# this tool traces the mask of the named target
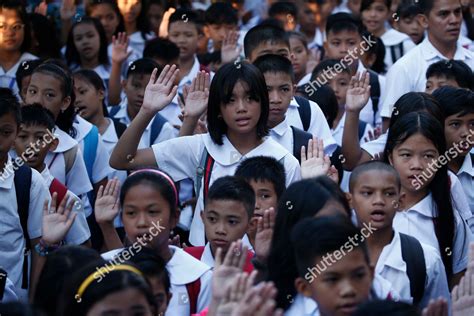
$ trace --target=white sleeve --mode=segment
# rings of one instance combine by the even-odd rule
[[[455,174],[449,171],[449,174],[451,182],[451,191],[453,207],[458,213],[466,222],[472,233],[474,234],[474,217],[470,209],[469,203],[466,195],[461,183],[458,178]]]
[[[42,234],[42,218],[44,203],[46,200],[50,200],[51,198],[48,187],[40,174],[35,170],[31,169],[32,173],[30,195],[29,207],[28,220],[27,227],[28,225],[28,232],[30,239],[40,238]]]
[[[411,39],[412,38],[408,38],[404,40],[403,43],[404,54],[405,54],[413,48],[417,46],[416,45]]]
[[[212,272],[209,270],[202,275],[200,279],[201,285],[197,303],[197,312],[201,312],[203,310],[207,307],[208,307],[211,301],[212,293]]]
[[[409,79],[409,75],[406,71],[405,67],[401,66],[399,62],[396,62],[389,70],[386,77],[386,89],[385,93],[381,97],[381,116],[386,118],[390,118],[392,113],[393,106],[398,99],[403,95],[411,91],[414,91],[414,87],[411,86],[411,82]]]
[[[109,164],[109,156],[106,149],[101,136],[99,134],[99,137],[97,145],[97,149],[93,166],[92,175],[92,179],[94,183],[98,183],[103,179],[108,177],[112,170]]]
[[[292,155],[291,154],[287,154],[284,158],[284,165],[286,176],[286,187],[287,187],[292,183],[301,180],[301,169],[297,159]]]
[[[89,239],[91,235],[87,221],[84,209],[83,204],[80,198],[73,194],[72,192],[68,191],[71,196],[70,198],[76,201],[73,211],[77,214],[75,219],[70,229],[65,237],[66,244],[71,245],[79,245],[85,242]]]
[[[325,154],[330,155],[333,153],[337,146],[337,144],[333,137],[325,116],[319,106],[314,102],[309,100],[311,108],[311,121],[309,126],[308,131],[309,132],[318,138],[323,140],[324,146]]]
[[[466,222],[460,217],[456,211],[454,212],[456,224],[454,238],[453,245],[454,243],[453,260],[453,274],[459,273],[467,268],[468,261],[468,257],[469,243],[474,242],[474,238]],[[441,248],[440,251],[444,251]]]
[[[93,189],[89,179],[86,166],[83,157],[82,151],[78,148],[75,159],[73,165],[69,171],[66,175],[66,181],[65,186],[74,193],[78,196],[80,196],[87,193]]]
[[[164,141],[175,138],[179,136],[179,131],[175,128],[168,122],[165,122],[158,136],[155,140],[154,144],[157,144]]]

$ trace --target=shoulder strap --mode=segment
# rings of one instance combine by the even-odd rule
[[[378,75],[377,73],[369,69],[368,71],[369,73],[369,83],[371,87],[370,92],[370,97],[372,101],[372,108],[374,115],[373,126],[376,126],[376,114],[378,111],[379,107],[379,102],[381,93],[379,80]]]
[[[188,293],[190,308],[190,315],[195,314],[199,311],[197,311],[197,306],[199,294],[200,293],[201,283],[200,278],[198,278],[198,279],[191,283],[186,284],[186,288]]]
[[[118,112],[120,109],[121,108],[120,105],[115,105],[117,106],[113,106],[109,112],[109,117],[113,118]]]
[[[301,161],[301,147],[303,146],[307,146],[309,140],[312,139],[312,134],[309,133],[297,128],[293,126],[291,126],[291,128],[293,132],[293,155],[297,158],[300,163]]]
[[[161,131],[164,125],[167,121],[165,118],[158,113],[153,120],[151,127],[150,140],[150,148],[152,144],[153,145]]]
[[[195,189],[196,196],[199,196],[202,184],[204,184],[203,195],[204,200],[207,196],[210,181],[213,167],[214,163],[215,162],[213,158],[208,152],[205,146],[201,156],[199,165],[196,171],[196,176],[194,185]]]
[[[114,118],[112,118],[112,123],[113,121],[114,126],[117,136],[117,138],[120,138],[123,134],[127,127],[126,125],[122,123],[118,120]]]
[[[401,243],[402,257],[406,264],[407,268],[407,274],[410,281],[410,291],[413,298],[413,304],[415,305],[419,304],[423,296],[425,287],[426,277],[426,267],[424,255],[422,247],[419,241],[415,238],[406,234],[400,233]]]
[[[311,107],[309,101],[305,98],[300,96],[296,96],[294,97],[299,106],[298,109],[299,114],[303,125],[303,130],[306,131],[309,129],[311,120]]]
[[[0,267],[0,302],[2,302],[4,295],[6,287],[7,277],[8,274],[7,273],[4,269]]]
[[[49,189],[51,196],[52,196],[55,191],[58,194],[57,199],[57,205],[59,205],[67,193],[67,187],[58,180],[55,178],[54,178],[49,188]]]
[[[17,202],[18,208],[18,212],[23,233],[25,240],[25,248],[23,261],[23,265],[22,288],[27,290],[28,286],[28,253],[30,250],[30,239],[28,231],[28,218],[29,212],[30,192],[32,177],[32,172],[31,168],[26,165],[22,165],[15,170],[14,181]]]
[[[64,157],[66,170],[66,174],[70,173],[69,172],[72,168],[74,164],[76,157],[78,149],[78,145],[75,146],[68,150],[63,153]]]
[[[89,177],[92,181],[93,167],[96,156],[98,143],[99,139],[99,133],[98,128],[93,124],[91,129],[84,139],[84,150],[83,154],[84,160]]]
[[[367,123],[363,121],[359,120],[358,130],[358,134],[359,140],[361,140],[364,134]]]

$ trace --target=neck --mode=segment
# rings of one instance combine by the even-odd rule
[[[193,56],[190,57],[186,59],[180,59],[179,62],[179,80],[180,80],[184,77],[189,74],[194,64],[195,59],[193,54]]]
[[[257,137],[256,130],[253,131],[245,135],[241,134],[235,134],[231,131],[227,131],[227,136],[232,145],[238,150],[241,155],[244,155],[251,151],[251,150],[255,148],[263,142],[263,140]]]
[[[414,191],[404,190],[406,189],[402,188],[401,201],[401,205],[400,209],[403,210],[407,210],[419,202],[428,195],[428,191],[426,188]]]
[[[99,62],[98,57],[96,57],[89,60],[83,59],[81,57],[81,68],[85,69],[89,69],[92,70],[98,66],[99,66],[100,63]]]
[[[382,28],[373,32],[374,35],[379,38],[386,32],[385,26],[382,27]]]
[[[125,27],[127,35],[130,35],[136,32],[137,32],[136,22],[135,21],[133,22],[125,22]]]
[[[132,121],[138,113],[139,112],[134,112],[131,108],[131,106],[127,105],[127,109],[126,110],[128,115],[130,119],[130,121]]]
[[[6,154],[2,157],[0,157],[0,171],[2,171],[2,174],[4,170],[8,159],[8,154]]]
[[[40,173],[45,169],[46,165],[44,162],[42,165],[35,169],[39,172]]]
[[[392,240],[394,235],[394,231],[392,226],[382,228],[378,229],[371,235],[366,239],[368,248],[369,249],[369,253],[371,257],[371,263],[375,266],[382,251],[385,246],[389,244]]]
[[[165,243],[162,244],[164,245],[157,245],[154,249],[157,253],[165,262],[169,262],[171,259],[173,255],[172,251],[171,251],[167,242]]]
[[[281,120],[280,120],[276,122],[274,122],[268,121],[268,127],[269,129],[273,129],[274,128],[280,124],[285,120],[283,119]]]
[[[461,168],[465,158],[465,156],[459,156],[449,161],[448,166],[449,169],[456,174],[458,173]]]
[[[110,123],[104,116],[103,114],[98,114],[100,115],[95,115],[88,120],[91,123],[97,127],[98,127],[99,131],[100,134],[103,135]]]
[[[456,41],[451,43],[442,42],[435,39],[431,32],[428,32],[428,38],[432,45],[445,57],[449,59],[453,59],[455,54],[457,45],[456,46]]]
[[[20,58],[22,53],[19,51],[8,51],[0,50],[0,64],[5,71],[9,70],[17,63]]]
[[[297,84],[306,74],[305,72],[304,72],[302,72],[298,74],[295,73],[295,80]]]

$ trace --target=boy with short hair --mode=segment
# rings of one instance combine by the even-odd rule
[[[252,63],[259,57],[266,54],[273,54],[282,56],[290,59],[290,45],[288,36],[284,29],[276,26],[266,24],[268,25],[258,25],[249,30],[245,36],[244,41],[244,49],[245,57]]]
[[[209,40],[208,43],[208,52],[212,53],[217,51],[221,51],[223,42],[227,35],[232,32],[238,32],[238,18],[237,13],[230,3],[220,2],[215,2],[209,6],[205,13],[205,20],[204,33]]]
[[[214,266],[216,252],[218,248],[222,248],[224,257],[227,252],[232,242],[242,239],[245,235],[254,212],[255,204],[255,194],[250,185],[243,179],[233,176],[226,176],[218,179],[213,183],[209,189],[205,202],[204,211],[200,213],[205,227],[205,233],[207,242],[205,246],[195,247],[188,247],[184,250],[213,269]],[[250,272],[254,269],[251,260],[254,254],[248,250],[246,263],[243,271]]]
[[[398,6],[393,24],[394,28],[403,33],[407,34],[412,40],[415,44],[419,44],[423,39],[425,30],[417,17],[418,15],[423,13],[421,9],[418,5],[408,2],[402,1]]]
[[[143,58],[149,58],[155,61],[159,65],[163,68],[167,64],[169,65],[178,64],[179,60],[180,51],[176,44],[167,39],[157,37],[146,42],[143,54]]]
[[[393,167],[385,163],[377,161],[370,161],[356,167],[351,174],[349,187],[351,191],[348,195],[351,206],[354,210],[360,227],[370,225],[374,229],[373,234],[366,239],[369,252],[371,265],[375,267],[375,273],[392,283],[393,288],[398,291],[402,300],[422,308],[426,307],[432,298],[444,297],[449,303],[450,295],[444,265],[436,249],[421,243],[413,237],[400,233],[393,229],[393,220],[399,208],[401,192],[401,184],[399,175]]]
[[[142,105],[146,86],[150,79],[152,72],[156,67],[160,72],[162,68],[152,60],[147,58],[143,58],[135,61],[129,65],[127,72],[126,77],[122,82],[122,86],[126,97],[119,106],[114,107],[110,112],[110,116],[118,120],[122,123],[128,126],[138,113]],[[169,106],[162,111],[163,115],[161,113],[157,114],[147,127],[141,138],[140,143],[138,148],[146,148],[152,145],[177,136],[177,130],[168,122],[167,118],[174,119],[173,115],[178,115],[176,109]]]
[[[427,79],[425,92],[431,94],[437,89],[443,86],[450,86],[458,88],[464,88],[472,91],[474,79],[472,71],[464,62],[457,60],[441,60],[429,66],[426,73],[426,79]]]
[[[298,17],[296,4],[292,2],[279,1],[273,3],[270,7],[268,11],[268,17],[276,19],[283,23],[285,31],[294,31],[298,23]]]

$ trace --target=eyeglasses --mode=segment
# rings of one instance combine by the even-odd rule
[[[15,32],[15,33],[21,31],[25,26],[25,25],[21,23],[17,23],[10,25],[9,25],[5,23],[0,23],[0,32],[4,32],[8,30]]]

